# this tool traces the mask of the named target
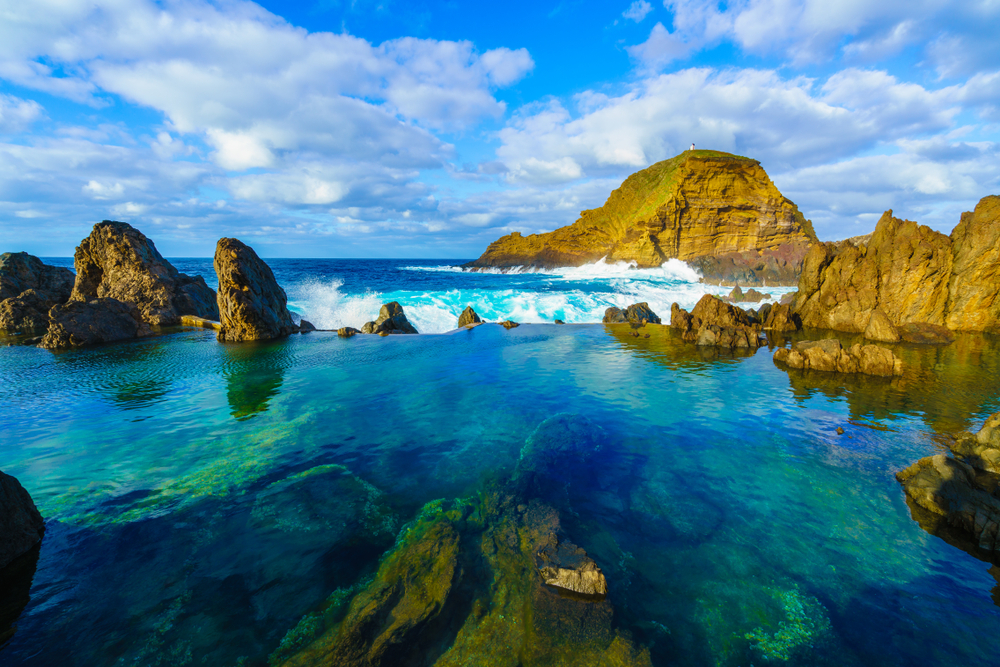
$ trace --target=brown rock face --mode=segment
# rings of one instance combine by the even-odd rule
[[[767,330],[783,332],[800,330],[801,326],[800,320],[797,314],[793,313],[788,305],[778,304],[768,308],[766,317],[763,320],[762,329]]]
[[[893,343],[899,342],[900,338],[899,332],[886,315],[879,309],[875,309],[872,313],[864,333],[866,339],[880,342]]]
[[[43,519],[27,491],[22,486],[16,478],[0,472],[0,571],[16,558],[29,550],[41,540],[45,529]]]
[[[670,327],[681,331],[683,340],[705,347],[742,348],[753,350],[761,345],[759,335],[760,327],[746,312],[706,293],[689,314],[677,304],[672,304]]]
[[[482,321],[478,314],[474,310],[471,306],[468,306],[460,315],[458,322],[458,329],[468,325],[481,323]]]
[[[602,322],[605,323],[629,323],[637,325],[641,325],[649,323],[657,324],[661,324],[661,319],[651,310],[646,302],[629,305],[625,310],[615,307],[610,307],[606,309]]]
[[[219,316],[214,294],[201,277],[194,277],[179,273],[169,262],[162,257],[151,240],[127,223],[104,221],[95,225],[91,234],[77,247],[74,259],[77,275],[71,299],[82,301],[89,301],[96,298],[112,298],[136,306],[145,322],[151,325],[174,325],[179,323],[181,315],[193,315],[212,320],[218,320]]]
[[[218,335],[218,340],[232,342],[275,339],[287,336],[298,331],[287,308],[287,297],[284,291],[277,283],[269,266],[259,258],[252,248],[233,238],[222,238],[218,242],[214,258],[214,267],[219,280],[218,307],[222,328]]]
[[[98,298],[90,301],[71,300],[65,304],[55,305],[49,312],[49,328],[38,347],[50,349],[77,347],[123,340],[150,335],[150,329],[135,306],[112,298]]]
[[[795,284],[808,245],[816,240],[814,231],[795,206],[777,190],[757,161],[717,151],[689,151],[631,175],[608,199],[603,207],[582,212],[577,222],[546,234],[523,236],[516,232],[494,242],[470,267],[539,267],[578,266],[606,257],[608,261],[635,261],[639,267],[656,267],[672,257],[682,259],[701,269],[707,281],[739,280],[742,284]]]
[[[775,351],[773,359],[792,368],[840,373],[857,373],[876,376],[889,377],[902,374],[903,370],[902,362],[891,350],[875,345],[863,345],[857,344],[845,349],[837,339],[824,339],[817,341],[799,341],[792,349],[780,348]]]
[[[34,256],[22,252],[0,254],[0,330],[11,331],[28,331],[44,329],[48,326],[48,312],[51,307],[68,300],[73,289],[74,275],[68,269],[46,265]]]
[[[815,244],[806,255],[794,308],[805,326],[860,333],[868,330],[873,317],[879,317],[871,332],[887,342],[893,338],[882,317],[902,334],[903,325],[919,323],[958,330],[1000,332],[1000,298],[997,287],[1000,276],[1000,197],[992,196],[981,200],[974,213],[965,213],[950,238],[917,223],[896,219],[889,210],[881,218],[866,246],[849,241]]]

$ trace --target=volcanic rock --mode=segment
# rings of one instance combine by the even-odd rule
[[[815,232],[793,203],[780,194],[757,161],[717,151],[689,151],[633,174],[612,194],[601,208],[584,211],[575,223],[546,234],[523,236],[517,231],[494,242],[479,259],[465,266],[474,267],[503,267],[526,266],[545,268],[581,265],[599,260],[636,262],[639,268],[657,267],[670,258],[680,258],[700,270],[706,281],[737,280],[743,284],[795,284],[809,244],[816,241]]]
[[[879,309],[875,309],[872,313],[867,326],[864,332],[864,337],[869,340],[888,343],[895,343],[899,342],[900,338],[899,332],[886,315]]]
[[[625,310],[615,307],[611,307],[607,308],[603,319],[603,323],[629,323],[637,325],[641,325],[647,323],[652,323],[657,324],[661,323],[661,319],[651,310],[646,302],[629,305]]]
[[[219,320],[219,314],[215,293],[209,288],[202,277],[182,274],[159,254],[152,241],[139,231],[126,223],[106,220],[95,225],[90,235],[77,247],[74,259],[77,275],[71,298],[78,301],[90,301],[97,298],[112,298],[136,306],[145,322],[151,325],[176,325],[183,314],[194,315],[211,320]]]
[[[471,324],[481,323],[482,321],[478,314],[474,310],[471,306],[468,306],[460,315],[458,321],[458,328],[461,328]]]
[[[0,254],[0,330],[13,331],[27,331],[45,329],[48,325],[48,312],[51,307],[68,300],[73,289],[74,275],[69,269],[45,265],[38,258],[23,252]]]
[[[417,334],[418,332],[408,320],[401,305],[394,301],[382,305],[379,316],[374,322],[364,323],[361,332],[367,334]]]
[[[608,307],[605,312],[602,322],[605,323],[626,323],[627,321],[624,311],[620,308],[616,307]]]
[[[311,332],[316,331],[316,327],[310,322],[306,320],[301,319],[299,323],[299,333],[303,334]]]
[[[741,309],[731,305],[712,295],[706,294],[701,298],[692,311],[688,313],[677,304],[672,304],[670,327],[681,331],[683,340],[695,343],[699,346],[710,346],[734,349],[741,348],[755,349],[761,345],[759,335],[760,325],[753,320],[749,314]]]
[[[22,486],[15,477],[0,472],[0,571],[16,558],[29,550],[42,539],[45,530],[44,521],[27,491]]]
[[[504,328],[508,330],[518,327],[520,323],[518,323],[509,319],[500,323]]]
[[[816,341],[798,341],[792,349],[780,348],[775,351],[773,361],[785,364],[791,368],[840,373],[856,373],[886,377],[902,374],[903,368],[902,362],[891,350],[875,345],[866,345],[856,344],[849,348],[844,348],[838,339],[824,339]]]
[[[951,233],[953,259],[952,272],[948,286],[949,298],[948,314],[944,323],[949,329],[958,330],[1000,332],[1000,239],[1000,196],[987,196],[980,201],[973,212],[963,213],[959,223]]]
[[[788,305],[779,304],[777,305],[765,304],[761,309],[760,315],[762,316],[762,329],[776,331],[798,331],[801,327],[801,322],[798,315],[792,312]]]
[[[287,308],[287,295],[277,283],[269,266],[259,258],[252,248],[233,238],[221,238],[218,242],[214,258],[214,267],[219,280],[218,307],[222,328],[218,335],[218,340],[231,342],[275,339],[287,336],[298,331]]]
[[[138,309],[132,304],[123,302],[113,298],[96,298],[89,301],[74,300],[54,306],[49,313],[49,328],[39,344],[39,347],[50,349],[77,347],[123,340],[150,335],[151,331]]]
[[[343,327],[337,330],[338,336],[348,338],[363,332],[355,328],[351,327]]]

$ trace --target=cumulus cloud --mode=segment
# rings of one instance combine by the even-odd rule
[[[42,106],[32,100],[24,100],[10,95],[0,94],[0,134],[12,134],[25,130],[36,120],[42,116],[43,112]]]

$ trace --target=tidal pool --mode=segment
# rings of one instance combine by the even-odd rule
[[[276,665],[296,656],[338,622],[338,611],[363,591],[416,517],[471,499],[514,473],[523,452],[561,438],[563,448],[587,441],[586,456],[568,458],[546,501],[559,511],[563,531],[595,560],[607,577],[613,630],[646,651],[653,665],[1000,665],[992,641],[1000,627],[992,564],[920,528],[892,474],[919,458],[942,450],[950,436],[1000,409],[1000,340],[969,335],[944,348],[896,347],[908,366],[905,377],[889,380],[786,371],[773,365],[768,347],[744,356],[720,355],[683,344],[664,327],[647,327],[650,338],[634,338],[627,325],[525,325],[509,331],[488,325],[447,335],[338,338],[322,332],[266,344],[221,345],[210,331],[173,329],[151,339],[55,354],[26,346],[0,349],[0,469],[22,481],[47,521],[41,549],[7,570],[0,605],[0,659],[4,665]],[[491,576],[488,563],[466,571],[471,608],[486,619],[499,602],[483,596],[474,578]],[[439,645],[411,658],[413,665],[446,659],[461,619],[438,628]],[[492,646],[480,664],[530,664],[522,646]],[[465,644],[465,660],[477,660],[475,644]]]

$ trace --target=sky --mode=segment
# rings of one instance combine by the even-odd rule
[[[512,231],[535,234],[574,222],[581,210],[598,207],[628,175],[695,145],[757,158],[782,193],[796,203],[825,241],[870,232],[885,209],[947,233],[978,200],[1000,189],[1000,0],[732,0],[466,2],[419,0],[322,0],[245,2],[238,0],[0,0],[0,251],[25,251],[41,256],[69,256],[96,221],[125,220],[143,231],[167,257],[211,257],[218,237],[235,235],[266,257],[476,258],[495,239]]]

